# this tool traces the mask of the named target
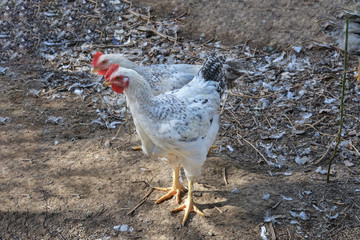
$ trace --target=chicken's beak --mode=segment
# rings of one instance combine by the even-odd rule
[[[103,81],[103,87],[106,87],[111,85],[113,83],[105,81],[104,83]]]
[[[98,68],[93,68],[91,72],[93,74],[97,73],[100,69]]]

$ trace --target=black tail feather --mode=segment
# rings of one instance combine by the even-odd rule
[[[220,93],[220,97],[222,95],[225,90],[226,85],[226,81],[223,69],[223,64],[225,60],[223,57],[217,57],[215,52],[212,52],[201,69],[200,68],[200,72],[205,81],[212,81],[219,82],[218,89],[216,90]]]

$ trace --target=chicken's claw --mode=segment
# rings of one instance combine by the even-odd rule
[[[356,78],[356,79],[360,85],[360,64],[359,62],[358,70],[358,74],[353,77]]]
[[[142,146],[137,146],[130,148],[134,151],[138,151],[142,150]]]
[[[180,198],[181,190],[185,191],[185,192],[187,191],[186,188],[179,183],[180,185],[179,187],[173,186],[169,188],[155,188],[155,190],[157,190],[167,192],[167,193],[157,200],[156,203],[158,204],[174,196],[176,196],[176,199],[179,204],[180,204],[181,200]]]
[[[190,196],[189,194],[189,196],[184,204],[179,207],[172,210],[171,212],[178,212],[182,210],[185,210],[185,214],[182,223],[182,225],[185,225],[186,222],[190,213],[192,211],[204,217],[205,217],[205,215],[202,211],[198,209]]]
[[[205,215],[202,211],[198,209],[193,201],[192,196],[192,183],[190,180],[188,186],[189,188],[188,197],[185,202],[184,204],[179,207],[172,210],[171,212],[178,212],[182,210],[185,210],[185,214],[183,219],[182,224],[184,226],[189,215],[192,211],[204,217],[205,217]]]
[[[181,200],[180,199],[181,190],[187,192],[187,189],[181,184],[179,180],[179,176],[180,164],[178,166],[173,169],[173,182],[172,187],[168,188],[160,188],[158,187],[154,189],[157,190],[167,192],[167,194],[166,194],[157,200],[156,203],[158,204],[162,202],[167,199],[172,198],[170,197],[176,196],[176,199],[179,204],[180,204]]]
[[[213,145],[208,149],[208,151],[207,155],[210,155],[211,154],[211,150],[217,148],[217,146]]]

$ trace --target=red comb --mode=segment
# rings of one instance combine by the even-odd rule
[[[104,54],[100,52],[96,52],[94,55],[92,63],[92,65],[94,68],[96,64],[101,55],[102,55]]]
[[[119,69],[119,65],[117,64],[112,64],[107,72],[105,76],[105,80],[108,81],[110,80],[110,76],[118,69]]]

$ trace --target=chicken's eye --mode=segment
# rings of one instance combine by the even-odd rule
[[[106,64],[108,61],[109,60],[104,60],[103,59],[102,64]]]
[[[118,76],[114,79],[119,80],[121,80],[121,78],[122,77]]]

